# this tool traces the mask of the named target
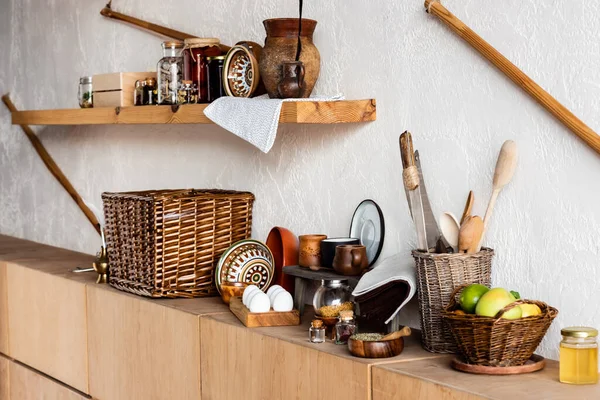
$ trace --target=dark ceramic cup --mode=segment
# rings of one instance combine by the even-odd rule
[[[344,245],[359,245],[361,241],[357,238],[329,238],[321,241],[321,267],[333,268],[333,260],[335,256],[335,253],[337,246]]]
[[[333,263],[333,269],[339,274],[347,276],[357,276],[362,274],[367,269],[369,264],[366,251],[366,247],[361,245],[344,245],[336,247],[336,252]]]

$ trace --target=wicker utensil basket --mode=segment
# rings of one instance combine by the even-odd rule
[[[457,314],[452,311],[459,308],[455,297],[465,285],[456,289],[452,295],[451,301],[441,314],[447,324],[458,347],[458,352],[466,363],[470,364],[499,367],[519,366],[525,364],[532,356],[559,311],[541,301],[519,300],[508,305],[498,312],[495,317],[485,317],[472,314]],[[536,304],[540,309],[542,314],[513,320],[500,318],[505,312],[521,304]]]
[[[215,268],[222,253],[233,243],[251,237],[252,208],[254,197],[252,193],[220,190],[206,190],[184,189],[102,194],[106,224],[106,237],[109,261],[109,284],[121,290],[149,297],[204,297],[218,294],[214,284]]]
[[[441,314],[443,310],[449,303],[455,289],[465,284],[477,283],[490,286],[491,280],[491,263],[494,251],[488,248],[482,248],[480,252],[473,254],[458,253],[452,254],[443,254],[427,253],[415,250],[412,252],[416,265],[418,296],[422,333],[421,340],[423,348],[433,353],[454,353],[458,350],[450,331],[443,321]]]

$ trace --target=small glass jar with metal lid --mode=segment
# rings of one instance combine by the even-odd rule
[[[177,104],[178,98],[178,91],[182,81],[183,67],[183,57],[182,55],[183,43],[176,41],[168,41],[162,43],[163,53],[163,58],[157,63],[157,82],[158,104]]]
[[[93,108],[92,76],[86,76],[80,78],[79,84],[78,97],[79,104],[81,108]]]
[[[206,67],[207,71],[208,91],[208,102],[212,102],[217,99],[221,97],[227,95],[224,88],[223,73],[223,69],[226,56],[222,55],[223,56],[210,56],[206,58],[207,62],[207,66]]]
[[[597,337],[598,333],[597,329],[586,327],[570,327],[561,329],[562,340],[560,344],[560,382],[572,384],[596,384],[598,381],[598,350]]]

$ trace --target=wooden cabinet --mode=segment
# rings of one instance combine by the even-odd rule
[[[9,400],[9,360],[6,358],[0,355],[0,400]]]
[[[88,392],[87,349],[86,286],[79,282],[15,264],[6,264],[9,342],[8,355],[83,392]]]
[[[132,295],[125,294],[109,288],[90,285],[88,289],[88,329],[90,392],[98,400],[131,399],[200,399],[200,349],[199,316],[166,306],[157,301],[151,301]]]
[[[372,371],[373,400],[409,399],[468,400],[482,399],[491,400],[502,400],[514,398],[525,400],[600,399],[600,387],[596,385],[573,385],[561,384],[558,379],[558,361],[546,360],[546,367],[542,371],[528,374],[504,376],[496,375],[477,375],[455,371],[450,366],[451,355],[441,358],[424,360],[407,363],[395,363],[373,366]]]
[[[336,346],[332,344],[317,345],[309,343],[306,331],[296,326],[286,327],[249,329],[244,327],[231,313],[201,318],[201,330],[202,398],[209,400],[243,398],[248,400],[259,399],[348,399],[365,400],[369,394],[369,364],[360,360],[342,356],[343,346],[328,347],[339,354],[319,351],[319,346]],[[299,331],[306,345],[302,345],[290,342],[290,337],[298,334]]]
[[[0,353],[7,354],[9,350],[8,347],[8,301],[6,268],[6,264],[0,261]]]
[[[37,400],[41,399],[48,400],[86,400],[90,397],[77,392],[66,386],[25,366],[1,356],[0,357],[0,400]]]

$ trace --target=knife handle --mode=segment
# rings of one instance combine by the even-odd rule
[[[415,166],[415,162],[414,151],[411,132],[406,131],[400,135],[400,147],[403,169],[405,169],[411,166]]]
[[[407,131],[406,131],[400,135],[400,148],[403,167],[403,182],[406,189],[410,191],[415,190],[419,186],[420,182],[418,170],[416,166],[412,139],[412,135]]]

